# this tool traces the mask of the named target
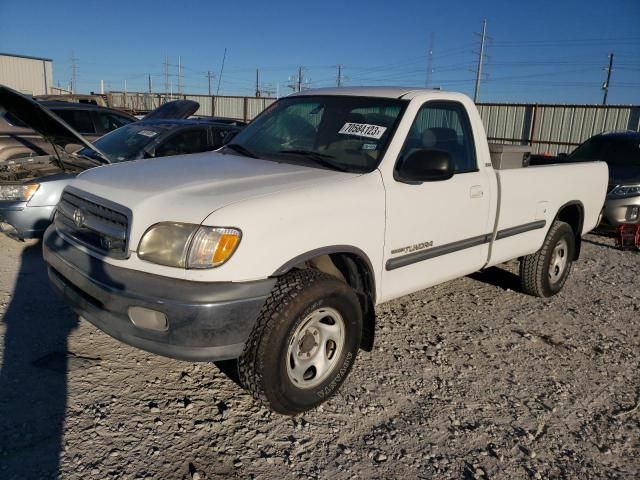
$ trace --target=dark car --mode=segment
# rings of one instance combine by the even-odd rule
[[[640,224],[640,132],[634,131],[615,131],[600,134],[592,137],[587,140],[567,156],[560,156],[558,160],[574,162],[597,160],[605,161],[609,168],[609,187],[602,214],[602,222],[603,226],[615,227],[621,224]]]
[[[93,141],[105,134],[138,119],[126,113],[116,110],[92,104],[67,102],[63,101],[39,101],[38,103],[47,108],[89,141]],[[35,156],[55,153],[52,144],[41,136],[12,113],[0,108],[0,162],[27,156]]]
[[[30,126],[49,141],[59,146],[55,154],[14,160],[0,164],[0,229],[12,236],[19,238],[30,238],[39,237],[51,222],[58,202],[65,187],[82,171],[99,166],[131,160],[202,152],[222,147],[224,139],[241,128],[231,125],[195,119],[187,120],[199,107],[197,102],[182,100],[167,103],[150,113],[145,119],[126,125],[103,136],[92,144],[40,104],[6,87],[0,87],[0,105]],[[81,145],[81,149],[72,154],[67,151],[69,145]]]

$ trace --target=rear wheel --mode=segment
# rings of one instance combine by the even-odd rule
[[[329,275],[312,270],[298,270],[281,277],[266,302],[261,312],[238,363],[241,382],[258,399],[277,412],[291,415],[311,409],[323,402],[336,392],[352,368],[360,343],[362,328],[362,312],[355,291],[345,283]]]
[[[575,253],[575,237],[571,226],[565,222],[555,221],[551,227],[540,250],[534,254],[526,256],[520,261],[520,274],[522,286],[525,293],[540,297],[549,297],[558,293],[563,287],[570,273]]]

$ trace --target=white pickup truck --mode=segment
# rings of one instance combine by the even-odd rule
[[[494,149],[493,158],[476,105],[464,95],[434,90],[362,87],[307,91],[278,100],[218,152],[129,162],[83,172],[64,192],[54,222],[44,237],[44,252],[52,282],[78,314],[117,339],[150,352],[195,362],[235,359],[240,382],[257,398],[279,413],[293,414],[313,408],[333,394],[348,375],[359,349],[371,351],[376,323],[374,305],[513,259],[519,259],[523,291],[544,298],[560,292],[580,251],[581,236],[596,226],[606,193],[608,177],[607,165],[600,162],[526,167],[526,155]]]

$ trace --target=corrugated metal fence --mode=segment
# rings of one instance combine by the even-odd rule
[[[551,104],[522,104],[480,103],[478,106],[490,141],[497,142],[531,145],[534,153],[547,152],[553,154],[570,151],[589,137],[604,131],[629,129],[640,131],[640,106],[565,105]],[[201,104],[197,115],[229,117],[240,120],[249,121],[274,102],[275,98],[224,96],[159,94],[126,92],[111,92],[107,94],[110,106],[141,112],[150,111],[166,101],[185,98],[194,100]]]
[[[601,132],[615,130],[631,130],[640,131],[640,106],[565,105],[543,104],[508,104],[484,103],[478,105],[489,140],[495,142],[531,145],[534,153],[542,153],[547,152],[553,154],[570,151],[589,137]]]
[[[246,121],[251,120],[276,100],[275,98],[257,97],[191,95],[161,94],[126,92],[107,92],[109,106],[129,110],[135,113],[150,111],[167,101],[181,99],[194,100],[201,105],[196,115],[226,117]]]

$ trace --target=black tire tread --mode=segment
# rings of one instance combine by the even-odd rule
[[[238,360],[238,371],[241,383],[252,395],[255,399],[266,405],[270,403],[264,391],[261,369],[257,367],[260,342],[269,329],[275,328],[278,318],[291,302],[311,284],[323,278],[335,279],[331,275],[311,269],[302,269],[293,271],[280,277],[262,308],[255,325],[246,343],[242,354]]]
[[[566,227],[571,228],[567,223],[555,220],[552,225],[541,248],[536,253],[523,257],[520,262],[520,277],[522,290],[527,294],[538,297],[547,297],[551,296],[547,291],[543,283],[543,279],[547,272],[545,266],[545,260],[555,246],[553,239],[558,231]],[[571,269],[570,263],[566,268]]]

